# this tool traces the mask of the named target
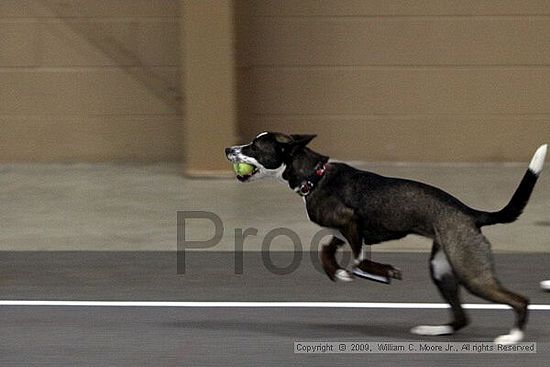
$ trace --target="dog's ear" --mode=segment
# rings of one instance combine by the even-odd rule
[[[290,136],[293,138],[292,144],[294,145],[298,145],[302,147],[304,147],[312,141],[317,135],[313,134],[302,134],[304,135],[298,134],[294,134]]]
[[[294,139],[290,136],[285,134],[279,133],[274,133],[275,135],[275,140],[279,143],[284,144],[288,144],[292,142],[293,140]]]
[[[284,150],[286,150],[288,155],[292,156],[293,154],[302,149],[312,141],[316,136],[317,135],[308,134],[300,135],[294,134],[290,136],[293,140],[288,143],[288,148]]]

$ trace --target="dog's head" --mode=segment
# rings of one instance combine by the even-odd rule
[[[291,161],[293,156],[299,151],[304,149],[305,147],[316,135],[290,135],[274,132],[265,132],[256,136],[253,141],[245,145],[233,146],[225,149],[227,159],[234,163],[247,163],[254,167],[253,171],[249,174],[237,177],[241,182],[257,180],[266,177],[272,177],[284,180],[283,174]]]

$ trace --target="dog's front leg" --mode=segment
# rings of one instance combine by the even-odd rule
[[[350,244],[355,260],[355,265],[353,270],[353,274],[362,278],[389,284],[392,278],[395,279],[402,279],[401,271],[388,264],[382,264],[364,258],[363,245],[363,238],[358,229],[357,221],[351,221],[343,231],[341,231]]]
[[[323,246],[321,252],[320,257],[323,268],[328,277],[333,281],[340,280],[345,281],[349,281],[353,280],[351,276],[347,270],[342,269],[336,260],[336,251],[346,242],[336,237],[332,237],[331,241],[327,244]]]
[[[353,274],[359,277],[384,283],[389,284],[392,278],[400,280],[402,279],[402,274],[400,270],[396,268],[389,264],[385,264],[379,263],[366,259],[362,259],[361,261],[357,261],[353,271]]]

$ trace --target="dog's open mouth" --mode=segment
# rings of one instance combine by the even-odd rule
[[[242,162],[238,162],[240,163],[234,163],[233,165],[233,169],[235,173],[238,180],[242,182],[246,181],[249,179],[259,171],[258,167],[254,166],[254,165]]]

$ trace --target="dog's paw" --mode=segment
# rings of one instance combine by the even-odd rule
[[[516,328],[515,328],[511,330],[509,334],[498,336],[494,341],[495,344],[511,345],[520,342],[524,337],[524,332]]]
[[[402,274],[401,270],[390,266],[387,273],[389,278],[397,279],[398,280],[402,280]]]
[[[370,260],[364,260],[359,263],[355,265],[354,273],[358,276],[366,278],[384,282],[389,284],[391,279],[402,280],[402,273],[400,269],[395,268],[389,264],[385,264],[374,262]]]
[[[341,281],[348,282],[353,281],[353,277],[351,273],[349,271],[342,269],[338,269],[335,273],[335,277],[336,279]]]
[[[410,330],[410,332],[417,335],[430,336],[449,335],[454,333],[453,327],[449,325],[421,325],[415,327]]]

